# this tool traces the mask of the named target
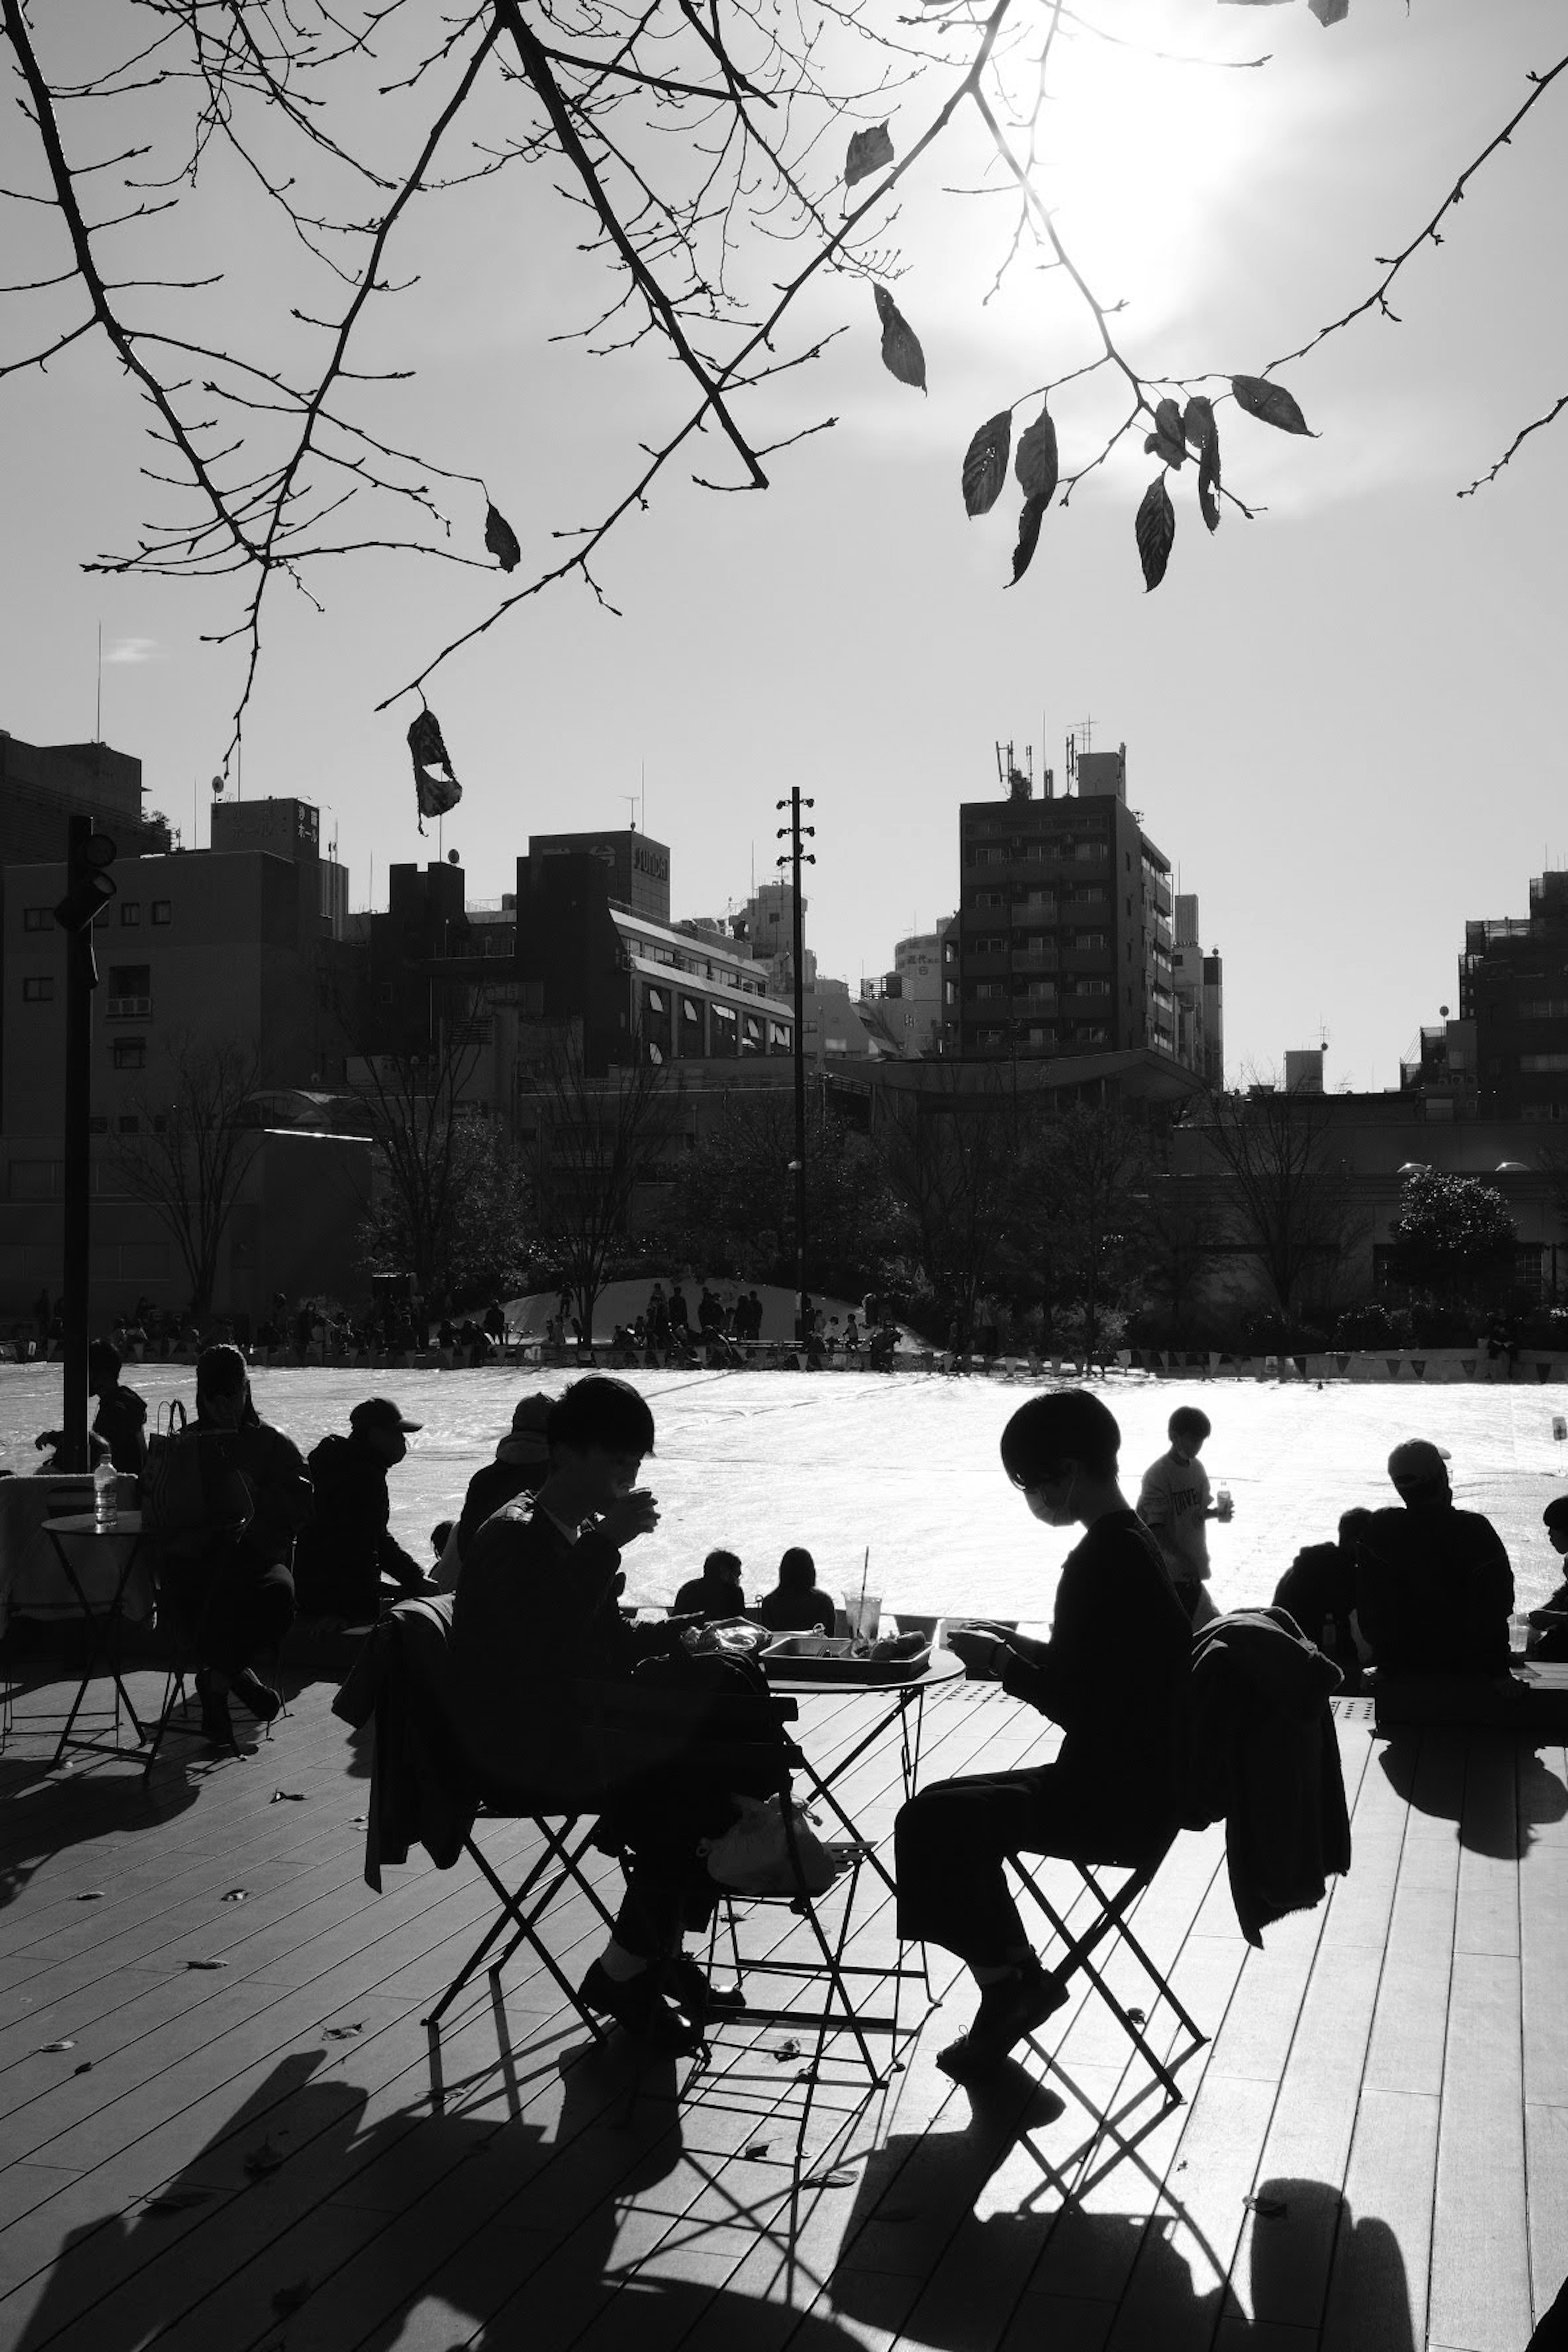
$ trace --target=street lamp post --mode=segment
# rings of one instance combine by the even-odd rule
[[[815,826],[802,824],[802,809],[816,805],[795,786],[787,799],[776,802],[778,810],[790,809],[790,823],[777,829],[777,838],[790,838],[790,849],[776,858],[778,867],[791,867],[793,899],[795,1158],[791,1164],[795,1177],[797,1335],[803,1345],[805,1339],[805,1093],[802,866],[816,861],[815,853],[803,850],[803,835],[815,838]]]

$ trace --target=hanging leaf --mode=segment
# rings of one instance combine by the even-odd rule
[[[519,566],[521,552],[520,543],[510,524],[491,502],[487,509],[484,541],[487,550],[495,556],[501,569],[509,573]]]
[[[1263,379],[1241,375],[1231,378],[1231,389],[1240,407],[1247,414],[1282,431],[1299,435],[1311,435],[1297,402],[1284,387]]]
[[[1174,399],[1164,398],[1156,404],[1154,431],[1145,441],[1145,450],[1158,455],[1164,463],[1178,470],[1184,465],[1186,453],[1183,432],[1182,413]]]
[[[1163,472],[1155,477],[1145,492],[1136,517],[1136,540],[1147,592],[1158,587],[1164,575],[1173,541],[1175,523],[1174,512]]]
[[[1185,440],[1197,454],[1201,456],[1216,431],[1212,402],[1204,395],[1194,395],[1188,400],[1182,418],[1181,430]]]
[[[879,285],[872,289],[882,327],[881,354],[884,365],[896,379],[915,388],[926,391],[926,370],[924,355],[921,344],[885,288]]]
[[[1056,426],[1044,402],[1039,417],[1019,437],[1014,465],[1015,477],[1026,499],[1038,499],[1048,504],[1058,483],[1058,456]]]
[[[963,494],[967,514],[973,518],[989,511],[996,500],[1006,474],[1011,445],[1011,411],[1005,409],[988,419],[973,436],[964,456],[962,473]]]
[[[1310,10],[1325,28],[1344,20],[1348,16],[1349,0],[1309,0]]]
[[[1026,499],[1020,512],[1018,536],[1013,561],[1013,575],[1009,585],[1016,584],[1027,569],[1034,555],[1048,499],[1042,495]]]
[[[850,138],[844,173],[845,187],[852,187],[862,179],[891,164],[894,159],[894,149],[887,125],[881,124],[857,131]]]
[[[427,707],[422,709],[408,730],[407,740],[414,764],[420,833],[424,834],[424,817],[442,815],[461,799],[462,788],[455,776],[437,716]],[[289,1792],[278,1790],[270,1801],[283,1801]]]
[[[1211,533],[1218,530],[1221,518],[1219,493],[1221,479],[1220,456],[1217,429],[1211,434],[1199,457],[1197,488],[1200,509],[1205,525]]]

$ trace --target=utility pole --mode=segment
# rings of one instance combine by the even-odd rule
[[[804,906],[802,889],[802,864],[816,862],[815,852],[803,851],[803,836],[815,838],[815,825],[802,825],[802,809],[815,806],[814,798],[803,798],[798,787],[794,787],[787,802],[781,800],[775,803],[777,810],[790,809],[790,823],[776,829],[776,838],[789,837],[791,847],[775,860],[779,867],[790,866],[793,890],[793,949],[795,1051],[795,1157],[792,1166],[795,1176],[797,1334],[803,1345],[805,1339],[805,1084],[804,998]]]
[[[99,982],[91,931],[96,914],[117,892],[107,869],[116,856],[116,844],[83,814],[68,818],[67,889],[54,910],[55,921],[67,932],[63,1139],[63,1317],[65,1331],[63,1439],[57,1467],[78,1474],[89,1470],[88,1380],[89,1245],[91,995]]]

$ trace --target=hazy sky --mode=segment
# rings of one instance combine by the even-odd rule
[[[1568,74],[1395,289],[1400,324],[1368,317],[1281,373],[1321,438],[1286,437],[1221,406],[1226,485],[1268,512],[1204,533],[1184,468],[1169,576],[1144,594],[1131,519],[1155,463],[1135,441],[1048,516],[1032,572],[1007,591],[1016,497],[970,522],[958,489],[964,445],[986,415],[1090,356],[1091,339],[1060,278],[1026,262],[985,301],[1012,224],[1003,199],[973,194],[984,158],[966,131],[933,153],[902,210],[897,298],[926,348],[929,398],[884,373],[868,286],[827,278],[800,317],[801,334],[847,325],[816,364],[781,379],[757,427],[770,440],[831,415],[838,423],[773,460],[767,495],[717,496],[674,470],[597,565],[617,620],[573,583],[521,607],[429,684],[466,794],[446,828],[477,898],[500,894],[530,831],[626,824],[646,773],[646,828],[670,845],[675,912],[718,912],[773,870],[776,799],[797,781],[816,798],[808,935],[829,972],[881,971],[898,937],[956,904],[958,801],[993,793],[999,737],[1062,771],[1063,736],[1090,719],[1097,749],[1127,742],[1131,794],[1226,959],[1227,1062],[1233,1075],[1327,1034],[1330,1083],[1389,1086],[1418,1025],[1453,1006],[1466,918],[1524,913],[1530,876],[1568,857],[1561,719],[1568,414],[1474,499],[1455,496],[1568,386],[1563,259]],[[1325,31],[1300,5],[1215,7],[1210,0],[1121,0],[1102,20],[1154,49],[1272,61],[1258,71],[1167,61],[1079,37],[1042,140],[1042,185],[1067,242],[1145,375],[1258,372],[1356,300],[1563,47],[1561,0],[1354,0],[1348,22]],[[103,346],[85,343],[37,375],[0,382],[5,561],[0,581],[0,725],[32,741],[90,737],[101,623],[103,736],[142,759],[152,802],[199,841],[238,682],[235,655],[198,642],[234,616],[225,586],[89,578],[79,560],[134,538],[149,498],[137,408]],[[417,383],[375,394],[387,436],[485,478],[537,569],[560,530],[610,504],[679,396],[669,362],[641,352],[600,360],[547,337],[589,315],[595,279],[574,248],[584,230],[541,175],[484,184],[416,217],[393,262],[420,283],[384,310],[371,349],[419,366]],[[243,789],[319,801],[353,874],[353,903],[384,903],[388,863],[436,856],[417,833],[404,733],[416,706],[373,707],[494,601],[500,576],[363,556],[315,575],[325,614],[279,593],[244,749]],[[187,244],[288,351],[294,265],[216,173]],[[1093,452],[1100,380],[1055,397],[1066,467]],[[886,107],[901,152],[932,106],[930,81]],[[483,501],[467,493],[457,507],[477,542]],[[13,297],[0,352],[26,347]],[[763,254],[757,281],[794,265]]]

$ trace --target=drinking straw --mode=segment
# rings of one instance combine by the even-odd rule
[[[868,1546],[867,1546],[864,1557],[862,1580],[857,1609],[856,1618],[857,1633],[862,1632],[864,1622],[864,1604],[868,1575]]]

